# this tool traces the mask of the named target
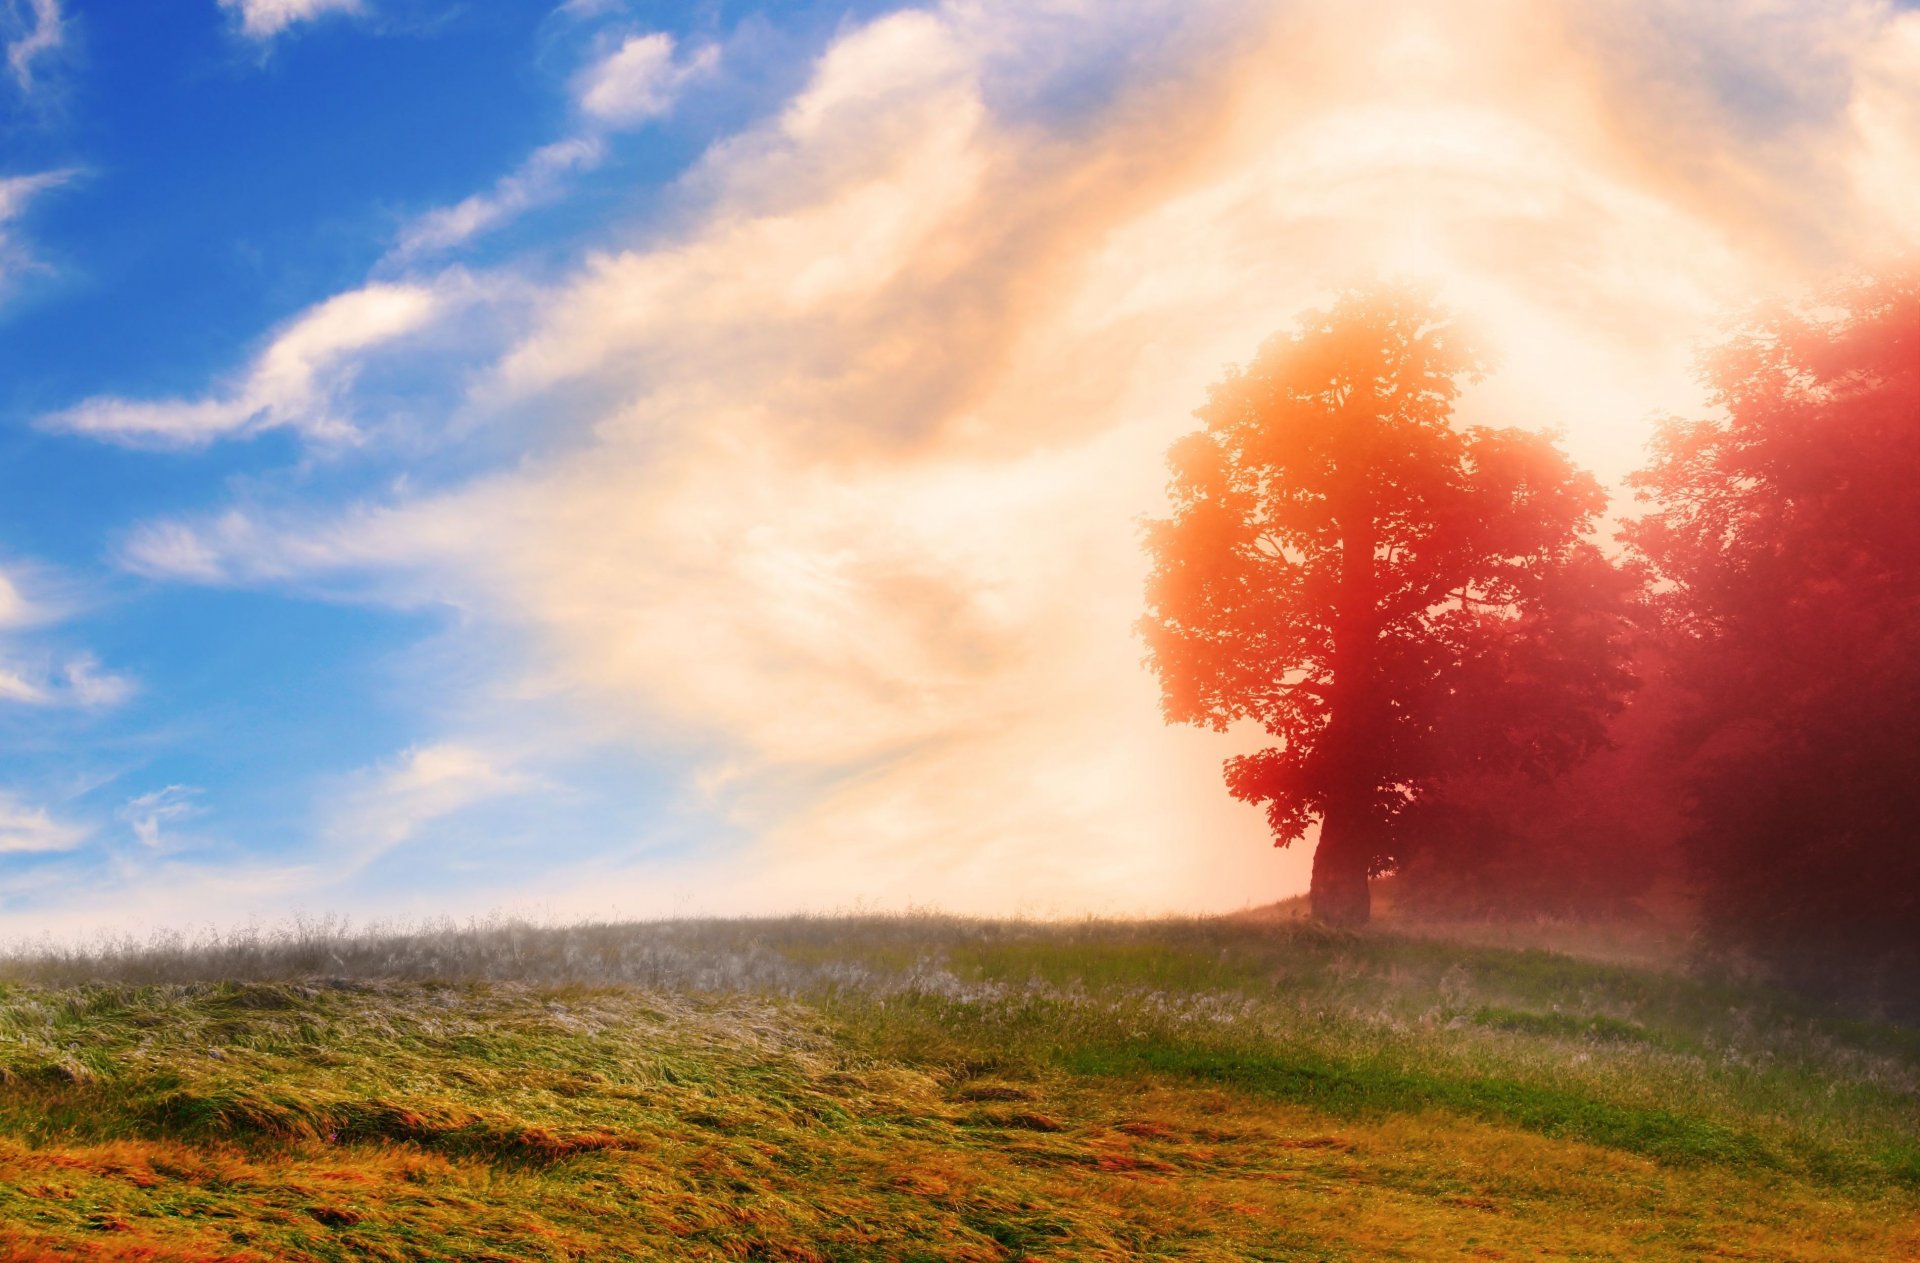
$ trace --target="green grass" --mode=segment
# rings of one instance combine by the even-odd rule
[[[0,1259],[994,1259],[1749,1258],[1853,1260],[1911,1258],[1920,1247],[1920,1046],[1911,1030],[1826,1015],[1769,992],[1551,954],[1223,921],[1041,925],[917,917],[531,929],[516,925],[355,936],[325,925],[271,936],[20,959],[0,969]]]

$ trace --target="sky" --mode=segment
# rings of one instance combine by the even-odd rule
[[[1655,416],[1703,409],[1691,357],[1742,306],[1920,246],[1920,11],[1887,2],[1753,0],[951,0],[940,4],[453,0],[0,0],[0,937],[136,935],[319,916],[589,918],[910,909],[1043,916],[1225,911],[1304,890],[1309,852],[1271,848],[1258,809],[1227,799],[1218,772],[1239,738],[1164,726],[1135,631],[1145,570],[1138,523],[1163,508],[1164,454],[1223,370],[1341,287],[1387,278],[1429,286],[1492,346],[1500,368],[1461,398],[1462,421],[1546,429],[1611,485],[1637,465]]]

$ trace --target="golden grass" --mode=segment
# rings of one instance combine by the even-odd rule
[[[780,988],[402,981],[0,987],[0,1259],[202,1263],[218,1260],[1002,1260],[1742,1259],[1848,1263],[1920,1258],[1920,1185],[1901,1145],[1920,1136],[1911,1038],[1895,1028],[1793,1025],[1760,996],[1533,955],[1202,927],[985,930],[949,925],[846,927],[800,927],[738,926],[733,967],[690,951],[675,959],[701,977],[780,978]],[[1664,1074],[1657,1118],[1627,1071]],[[1485,1075],[1509,1086],[1483,1106],[1465,1091]],[[792,947],[814,983],[765,964]],[[1634,1128],[1700,1121],[1700,1137]],[[1340,1088],[1315,1108],[1289,1093]]]
[[[0,1143],[0,1181],[7,1189],[0,1258],[93,1260],[556,1259],[1138,1259],[1755,1259],[1845,1263],[1912,1258],[1920,1239],[1920,1211],[1908,1195],[1842,1199],[1788,1181],[1662,1167],[1646,1159],[1433,1114],[1360,1125],[1225,1092],[1151,1084],[1025,1086],[1022,1101],[979,1101],[930,1081],[891,1076],[887,1092],[846,1098],[858,1112],[841,1128],[769,1124],[764,1118],[731,1131],[681,1116],[609,1149],[538,1162],[443,1156],[410,1144],[302,1142],[278,1147],[148,1141],[41,1147]]]

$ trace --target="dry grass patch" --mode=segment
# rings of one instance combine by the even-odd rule
[[[262,956],[253,981],[5,986],[0,1005],[0,1259],[201,1260],[917,1260],[1761,1259],[1858,1262],[1914,1258],[1920,1202],[1902,1156],[1916,1135],[1916,1053],[1905,1032],[1793,1015],[1763,995],[1528,954],[1196,924],[1056,928],[901,922],[827,926],[808,922],[683,934],[619,939],[519,943],[535,974],[572,955],[685,971],[650,983],[272,976]]]

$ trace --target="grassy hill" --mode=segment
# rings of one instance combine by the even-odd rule
[[[903,918],[681,923],[544,930],[503,926],[355,937],[327,929],[11,961],[0,974],[0,1258],[66,1260],[465,1259],[1773,1259],[1862,1261],[1920,1256],[1920,1034],[1823,1016],[1767,992],[1553,954],[1379,933],[1346,936],[1257,919],[1051,925]]]

